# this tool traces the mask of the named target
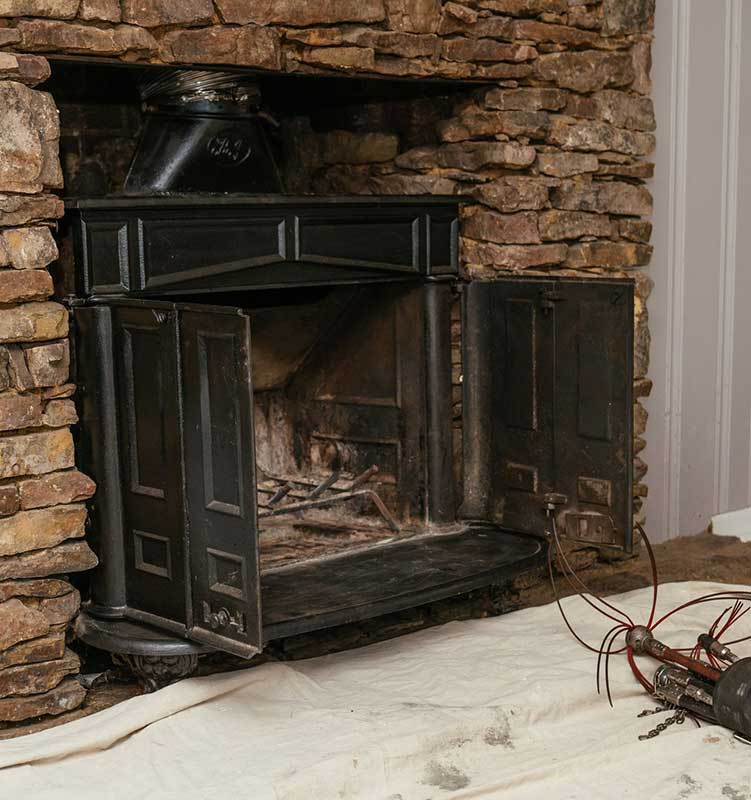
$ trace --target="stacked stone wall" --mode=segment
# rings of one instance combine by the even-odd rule
[[[69,374],[68,310],[50,299],[54,284],[48,268],[59,255],[53,234],[55,222],[63,213],[62,202],[49,191],[61,188],[62,175],[58,159],[59,128],[55,103],[49,94],[31,88],[50,74],[46,61],[38,56],[0,54],[0,234],[0,722],[13,722],[41,714],[57,714],[81,704],[85,691],[73,676],[79,669],[79,658],[66,647],[66,629],[79,607],[79,593],[62,575],[91,568],[97,560],[83,539],[86,519],[85,500],[93,494],[94,483],[75,469],[72,427],[77,420]]]
[[[417,144],[401,131],[342,125],[335,131],[300,130],[306,164],[314,191],[382,193],[463,193],[472,198],[462,213],[462,265],[470,277],[486,281],[511,272],[632,276],[636,283],[636,399],[649,393],[647,299],[651,283],[643,269],[650,259],[651,197],[644,183],[652,176],[653,122],[649,73],[654,0],[205,0],[0,0],[0,721],[58,712],[82,702],[83,690],[70,676],[78,670],[77,658],[65,650],[65,628],[79,604],[78,594],[61,575],[92,567],[97,560],[84,541],[85,502],[95,487],[75,469],[71,428],[76,419],[69,376],[68,313],[62,305],[48,300],[54,290],[47,268],[58,256],[52,232],[64,209],[53,191],[61,189],[56,108],[51,96],[33,88],[47,78],[50,66],[39,54],[110,58],[139,63],[234,66],[289,73],[473,81],[478,88],[458,94],[426,144]],[[636,447],[642,449],[647,413],[638,401],[635,410]],[[642,479],[647,467],[636,460],[636,506],[646,492]]]

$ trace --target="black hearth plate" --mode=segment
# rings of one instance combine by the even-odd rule
[[[541,538],[505,531],[493,526],[473,526],[462,533],[416,537],[281,569],[261,575],[264,640],[269,640],[361,620],[449,597],[492,584],[504,583],[521,573],[545,562],[546,544]]]

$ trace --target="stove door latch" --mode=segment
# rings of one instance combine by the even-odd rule
[[[540,293],[540,307],[543,313],[546,314],[555,307],[555,303],[563,301],[565,297],[561,292],[554,290],[542,290]]]
[[[568,497],[561,493],[551,492],[545,494],[542,496],[543,508],[547,516],[550,517],[556,510],[556,506],[564,506],[568,504]]]
[[[216,630],[229,628],[238,633],[243,633],[245,630],[245,624],[244,615],[238,611],[235,617],[231,613],[225,606],[216,611],[212,611],[210,604],[203,600],[203,620],[212,630]]]

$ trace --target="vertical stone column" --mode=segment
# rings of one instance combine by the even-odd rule
[[[50,94],[31,88],[50,75],[45,58],[0,52],[0,723],[71,710],[82,702],[86,691],[75,679],[80,659],[65,646],[66,627],[79,608],[80,595],[63,576],[96,565],[96,557],[83,539],[86,514],[85,500],[93,495],[94,483],[75,469],[71,427],[77,420],[69,374],[68,312],[63,305],[49,300],[54,288],[47,267],[58,257],[52,230],[64,210],[61,200],[47,191],[63,186],[58,154],[59,125],[55,104]]]

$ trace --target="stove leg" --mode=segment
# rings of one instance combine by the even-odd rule
[[[147,692],[155,691],[177,681],[191,676],[198,666],[198,655],[190,654],[167,656],[148,656],[123,654],[119,656],[131,672],[139,678],[144,685]]]

